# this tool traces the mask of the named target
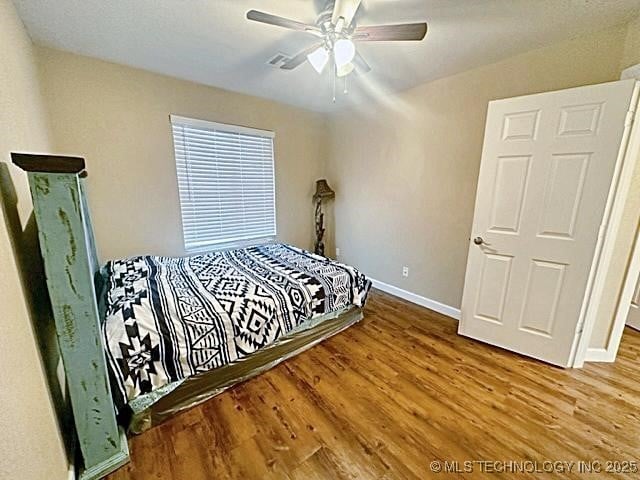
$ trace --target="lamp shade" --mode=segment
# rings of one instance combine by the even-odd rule
[[[335,193],[330,187],[325,179],[321,179],[316,181],[316,189],[313,199],[327,199],[335,197]]]

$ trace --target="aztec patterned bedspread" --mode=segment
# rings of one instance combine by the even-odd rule
[[[353,305],[363,306],[371,284],[367,278],[355,269],[285,244],[265,245],[180,258],[143,256],[109,262],[107,266],[106,318],[104,325],[105,342],[114,398],[117,405],[123,405],[138,396],[175,381],[222,366],[270,344],[306,320]]]

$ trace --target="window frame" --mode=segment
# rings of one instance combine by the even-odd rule
[[[200,253],[210,251],[218,251],[245,247],[265,243],[270,243],[275,241],[277,237],[277,201],[276,190],[275,139],[276,135],[274,131],[260,129],[244,126],[211,121],[170,114],[171,137],[174,163],[176,175],[176,184],[180,209],[180,218],[183,246],[186,253]],[[273,235],[245,238],[240,238],[209,242],[198,245],[188,246],[184,230],[184,219],[180,188],[180,175],[178,171],[178,162],[176,154],[176,145],[173,130],[174,126],[187,126],[211,130],[217,130],[227,133],[233,133],[271,138],[271,166],[273,174],[272,190],[273,200]]]

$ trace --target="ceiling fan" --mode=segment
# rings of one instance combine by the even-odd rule
[[[426,22],[404,24],[365,26],[358,26],[354,19],[362,0],[329,0],[324,10],[314,24],[307,24],[275,15],[253,10],[247,12],[247,19],[284,28],[308,33],[319,38],[319,42],[296,55],[282,64],[280,68],[284,70],[292,70],[308,61],[320,75],[331,62],[337,77],[345,77],[354,71],[365,74],[372,69],[356,49],[355,42],[396,41],[421,41],[428,31]]]

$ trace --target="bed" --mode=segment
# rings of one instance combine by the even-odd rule
[[[370,285],[366,277],[355,269],[290,245],[270,243],[261,245],[185,257],[140,256],[108,262],[102,273],[104,280],[105,321],[103,329],[112,394],[121,419],[131,433],[140,433],[177,412],[201,402],[237,383],[345,328],[359,319]]]
[[[80,480],[100,478],[129,461],[126,432],[137,434],[263,371],[360,321],[371,281],[355,269],[288,244],[274,243],[184,257],[139,256],[111,261],[100,268],[85,192],[85,167],[84,158],[12,153],[13,163],[27,171],[57,335],[63,361],[81,455]]]

